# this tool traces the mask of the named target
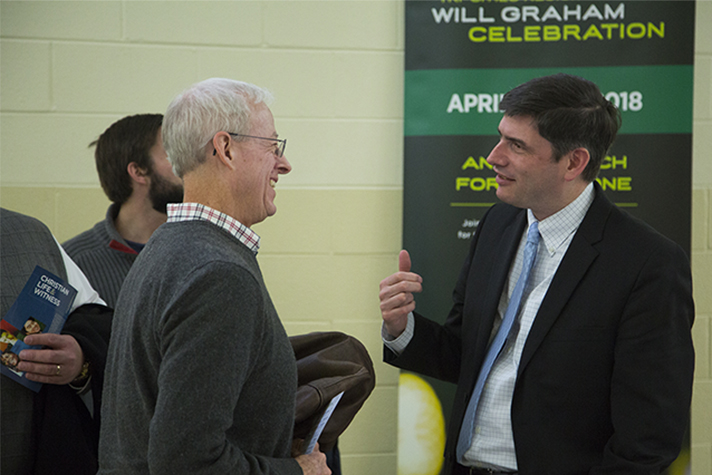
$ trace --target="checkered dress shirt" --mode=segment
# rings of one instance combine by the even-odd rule
[[[197,203],[181,203],[177,204],[167,204],[168,223],[198,220],[207,221],[223,229],[231,234],[239,241],[249,248],[256,255],[260,246],[260,237],[250,229],[235,219],[223,213],[201,204]]]

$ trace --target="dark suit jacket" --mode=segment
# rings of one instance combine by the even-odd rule
[[[72,335],[80,345],[85,357],[92,365],[91,385],[95,415],[91,415],[75,390],[67,385],[44,384],[38,394],[23,386],[3,377],[0,383],[2,417],[0,447],[0,472],[16,475],[32,474],[73,475],[95,474],[98,467],[98,445],[103,374],[113,311],[106,306],[87,304],[77,308],[68,317],[62,333]],[[4,316],[21,291],[35,266],[39,265],[63,279],[67,279],[66,269],[58,246],[48,228],[35,218],[0,208],[0,266],[2,278],[0,289],[0,316]]]
[[[680,247],[611,204],[596,184],[596,196],[559,267],[538,312],[523,351],[513,396],[511,415],[519,472],[524,475],[604,473],[647,474],[658,473],[678,455],[688,422],[693,376],[694,356],[690,331],[694,315],[689,260]],[[415,336],[400,357],[385,349],[386,363],[457,384],[445,453],[445,473],[450,473],[455,460],[455,449],[462,420],[486,351],[503,286],[526,224],[526,211],[502,203],[491,208],[480,222],[453,294],[454,304],[444,326],[416,314]]]

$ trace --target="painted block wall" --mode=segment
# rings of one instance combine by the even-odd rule
[[[272,107],[279,136],[288,138],[286,153],[295,171],[279,180],[276,216],[254,228],[263,237],[259,260],[276,306],[290,334],[321,330],[340,330],[356,336],[368,347],[377,368],[377,388],[340,441],[344,474],[396,473],[397,371],[381,364],[378,282],[396,269],[401,238],[403,67],[403,3],[399,1],[4,1],[0,2],[0,205],[40,218],[62,242],[102,220],[109,203],[100,189],[89,144],[118,118],[135,113],[164,112],[171,99],[191,84],[210,77],[231,77],[269,88],[277,98]]]
[[[377,388],[341,440],[344,474],[396,474],[397,372],[381,363],[378,282],[396,269],[401,240],[404,13],[403,0],[66,1],[1,1],[0,6],[0,205],[40,218],[62,242],[101,220],[109,203],[100,189],[89,144],[112,123],[127,114],[163,112],[172,98],[191,83],[217,75],[244,80],[269,88],[277,97],[272,107],[279,135],[288,138],[287,155],[295,170],[280,180],[277,190],[278,215],[255,227],[263,240],[259,259],[274,302],[290,334],[333,329],[357,336],[369,349],[377,370]],[[712,0],[699,0],[697,13],[693,182],[693,267],[698,316],[693,332],[698,356],[692,418],[693,475],[712,474],[712,275],[712,101]]]
[[[696,321],[693,327],[693,332],[696,354],[696,363],[691,422],[691,443],[692,475],[712,475],[712,292],[712,209],[711,205],[712,191],[712,0],[697,1],[696,30],[693,142],[692,253],[693,290],[696,306]]]

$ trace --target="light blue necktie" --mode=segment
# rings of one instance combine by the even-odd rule
[[[464,454],[471,447],[473,435],[475,418],[479,401],[486,381],[497,357],[501,351],[508,337],[520,307],[522,296],[528,280],[536,257],[539,240],[538,222],[534,221],[529,228],[523,256],[523,267],[511,297],[499,330],[491,344],[481,369],[465,414],[460,432],[456,450],[457,462],[462,463]]]

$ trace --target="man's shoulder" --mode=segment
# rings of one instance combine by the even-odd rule
[[[642,251],[647,249],[652,250],[675,252],[682,252],[682,248],[676,242],[664,235],[648,223],[637,217],[630,214],[624,210],[614,207],[611,215],[609,228],[612,232],[605,234],[604,239],[608,236],[617,236],[620,241],[624,241],[631,250]]]
[[[21,222],[29,226],[46,227],[41,221],[34,217],[17,212],[4,208],[0,208],[0,217],[1,221],[11,222],[12,221],[17,222]]]
[[[218,275],[226,281],[242,280],[244,284],[251,280],[258,284],[262,281],[258,263],[253,253],[232,236],[216,226],[203,221],[187,221],[164,224],[155,232],[133,266],[138,273],[168,273],[175,277],[195,279],[206,279],[208,275]]]
[[[108,249],[110,238],[105,229],[105,221],[100,221],[91,228],[62,243],[62,246],[69,256],[74,260],[87,253],[91,253]]]
[[[506,228],[518,220],[526,219],[526,210],[504,203],[497,203],[486,211],[478,225],[478,229],[481,227],[493,232],[500,233]]]
[[[227,231],[212,223],[200,220],[192,220],[167,223],[158,228],[147,245],[153,248],[161,247],[170,245],[180,247],[182,251],[189,255],[196,253],[205,253],[215,256],[224,256],[230,260],[242,261],[246,259],[250,261],[254,261],[252,252],[235,237]],[[172,253],[176,250],[166,250]]]
[[[583,239],[595,246],[598,250],[621,261],[631,262],[638,260],[645,260],[652,255],[672,257],[675,261],[680,260],[689,261],[682,247],[671,239],[661,233],[648,223],[611,203],[607,198],[598,195],[581,224],[577,233],[577,239]]]
[[[499,220],[507,221],[513,219],[521,213],[526,213],[525,209],[516,207],[507,203],[499,202],[490,207],[487,211],[485,215],[491,215]]]
[[[156,300],[159,293],[163,299],[172,300],[214,300],[237,305],[245,299],[260,300],[265,289],[256,260],[243,255],[230,240],[223,239],[209,227],[194,224],[198,222],[185,222],[164,224],[156,231],[131,268],[124,282],[122,293],[133,295],[139,300]]]
[[[41,232],[51,235],[51,232],[47,226],[38,219],[31,216],[12,211],[5,208],[0,208],[0,227],[3,233],[10,232],[16,232],[20,230],[23,232]]]

